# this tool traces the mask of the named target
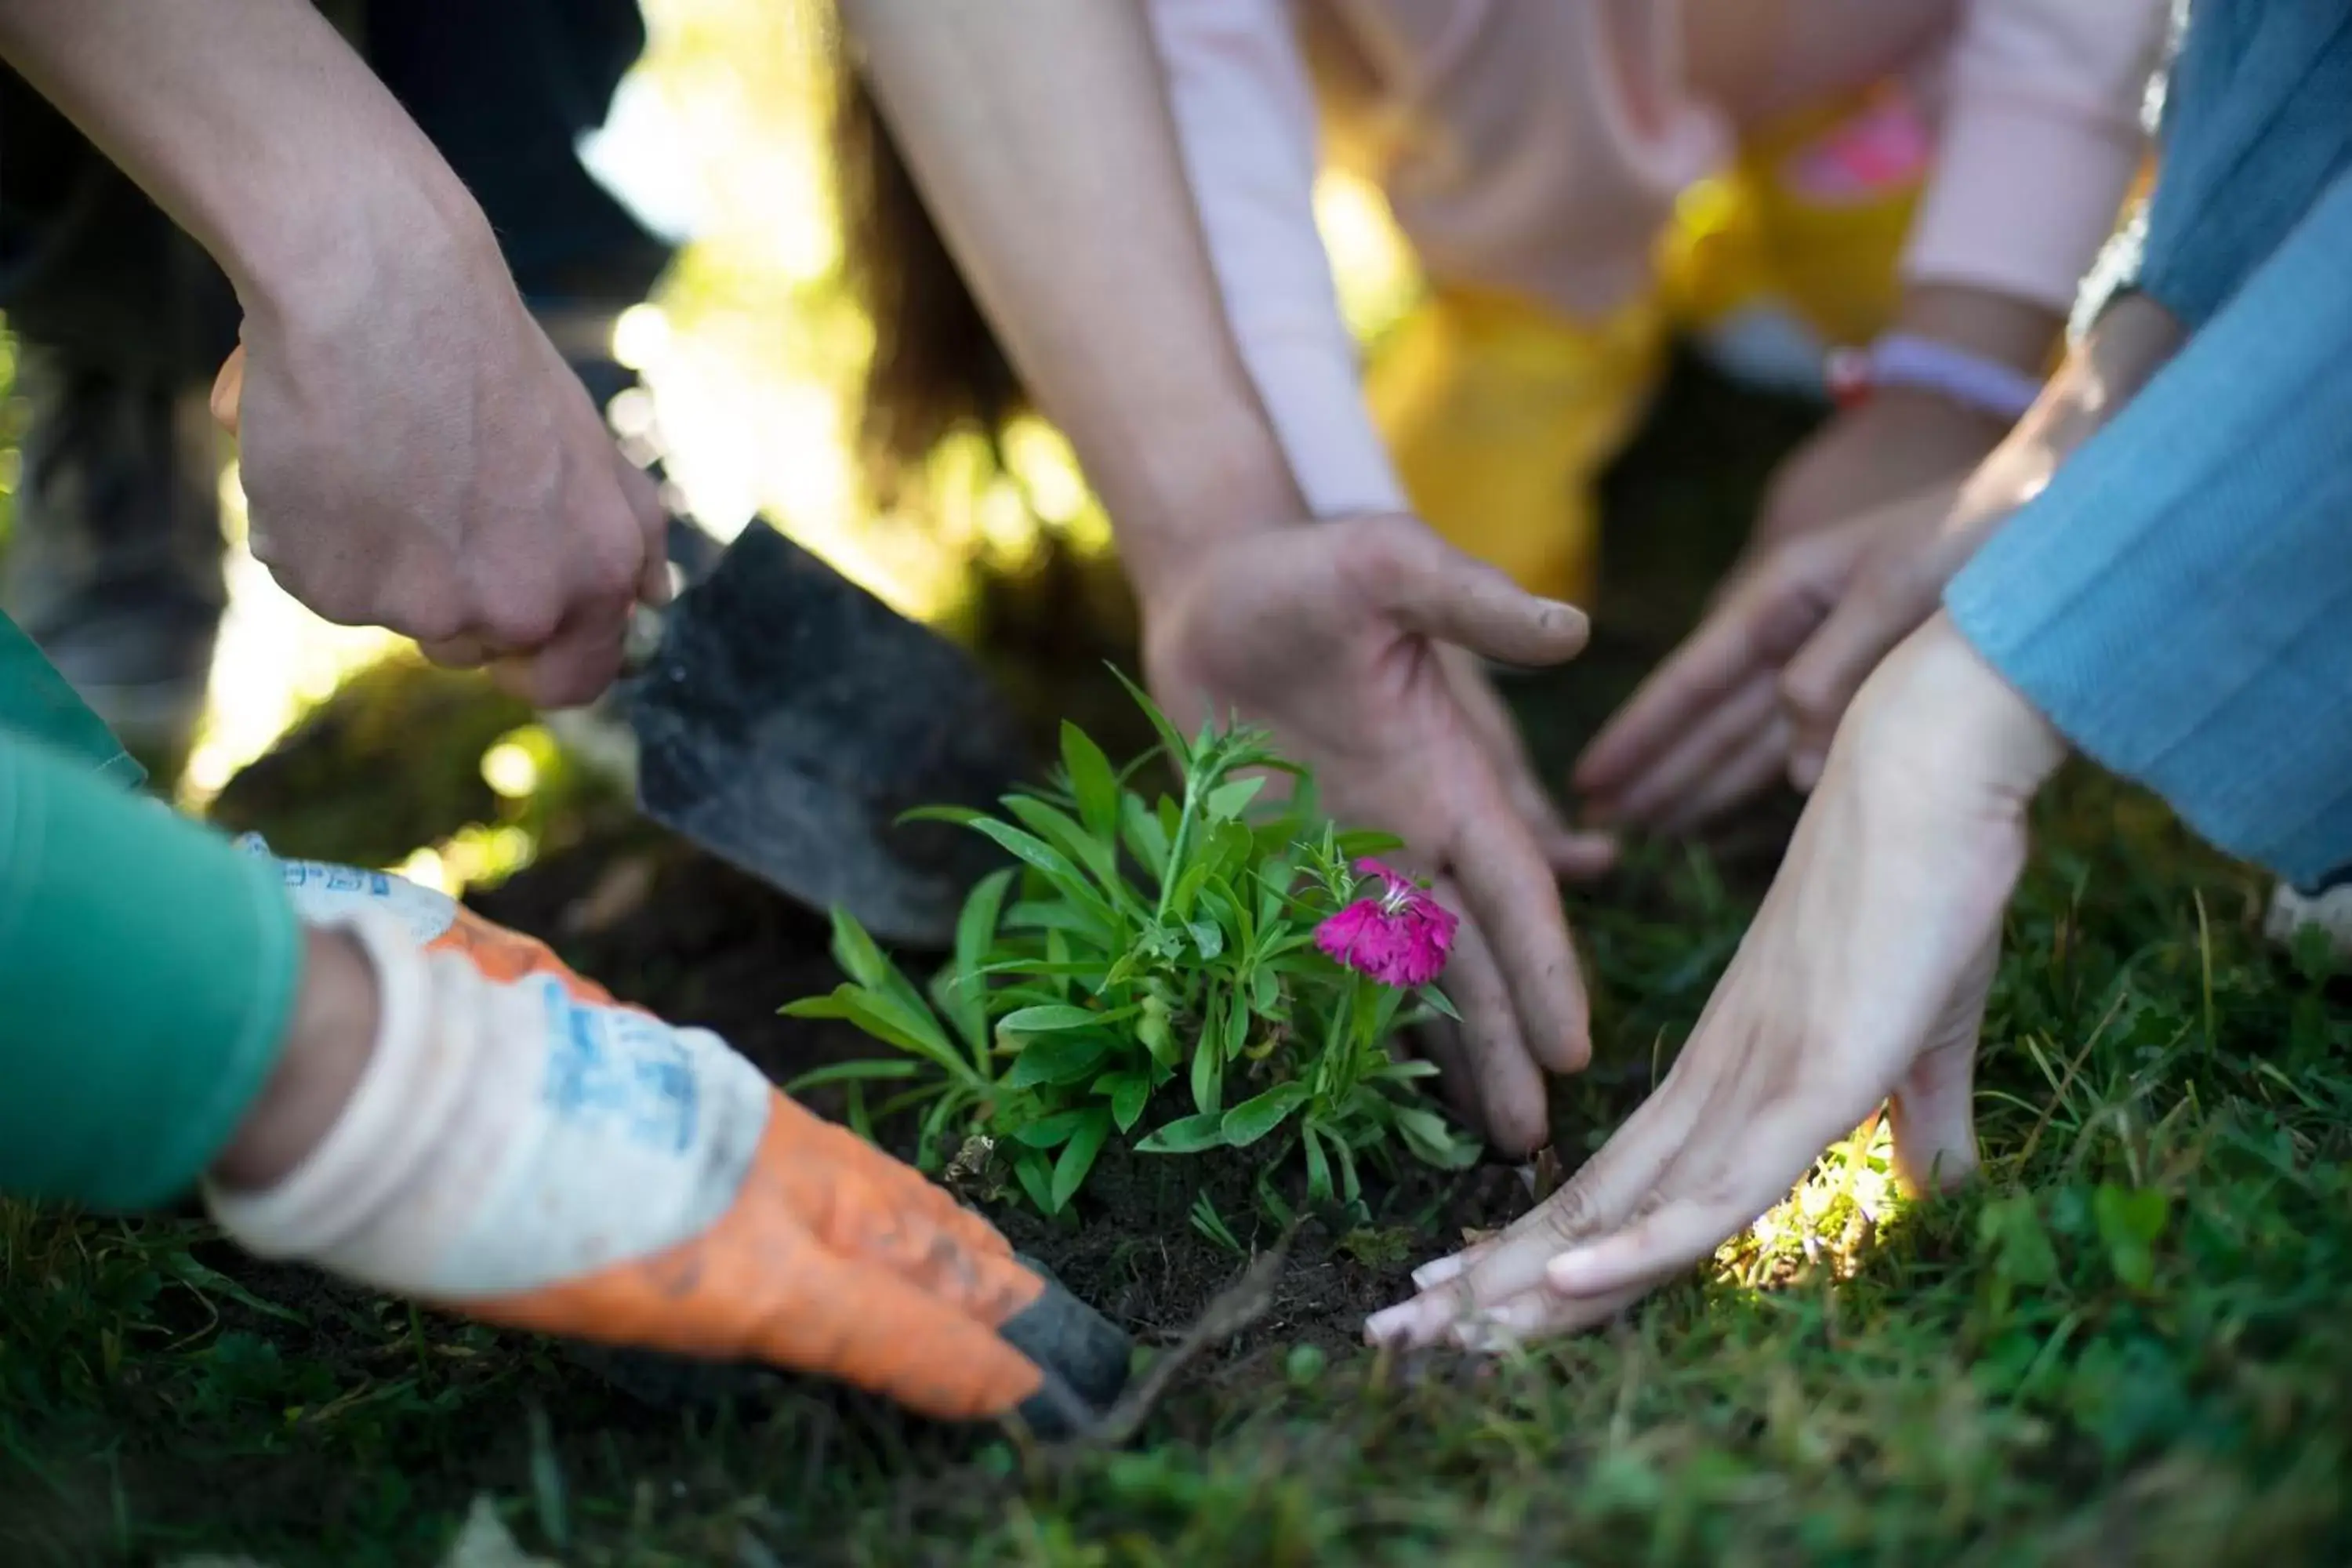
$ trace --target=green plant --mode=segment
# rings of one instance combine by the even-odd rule
[[[1388,984],[1339,964],[1316,947],[1317,928],[1359,899],[1358,858],[1394,845],[1382,836],[1341,831],[1317,815],[1311,777],[1276,755],[1260,730],[1206,724],[1189,742],[1132,684],[1161,744],[1120,772],[1076,725],[1063,725],[1061,766],[1050,789],[1007,795],[1003,816],[941,808],[915,815],[961,824],[994,841],[1019,862],[978,884],[962,910],[952,958],[923,994],[849,917],[835,913],[834,954],[849,979],[829,994],[788,1005],[793,1016],[845,1019],[904,1055],[826,1068],[794,1083],[850,1082],[855,1123],[870,1131],[865,1085],[901,1085],[874,1114],[921,1110],[919,1160],[934,1168],[951,1136],[992,1138],[1029,1198],[1046,1214],[1064,1211],[1114,1134],[1144,1153],[1189,1154],[1274,1142],[1269,1171],[1296,1148],[1311,1200],[1359,1202],[1360,1160],[1384,1160],[1397,1144],[1431,1163],[1459,1168],[1476,1150],[1416,1092],[1412,1080],[1434,1071],[1427,1063],[1391,1059],[1385,1043],[1424,1009],[1452,1013],[1434,988]],[[1173,766],[1178,791],[1148,797],[1134,780],[1155,754]],[[1269,773],[1291,776],[1286,799],[1261,797]]]

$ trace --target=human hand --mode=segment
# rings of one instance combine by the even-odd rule
[[[1856,406],[1840,412],[1781,463],[1769,483],[1747,545],[1728,581],[1736,583],[1778,548],[1806,535],[1925,492],[1948,490],[1994,450],[2011,427],[2011,422],[1933,394],[1903,386],[1876,390]]]
[[[1597,874],[1612,858],[1607,841],[1569,832],[1546,799],[1500,704],[1476,670],[1474,655],[1530,667],[1566,661],[1583,647],[1588,622],[1576,608],[1527,595],[1503,574],[1450,548],[1412,518],[1382,516],[1286,526],[1230,538],[1145,602],[1145,667],[1151,689],[1184,725],[1232,711],[1271,728],[1286,755],[1315,771],[1327,809],[1346,823],[1395,833],[1406,845],[1397,862],[1433,879],[1437,897],[1464,916],[1444,984],[1463,1019],[1461,1037],[1432,1041],[1453,1093],[1500,1148],[1524,1153],[1549,1137],[1543,1072],[1580,1070],[1590,1056],[1588,1007],[1555,878]]]
[[[1811,787],[1848,702],[1883,657],[1937,610],[1944,586],[2006,519],[2040,491],[2058,465],[2108,423],[2179,345],[2183,330],[2161,307],[2136,295],[2110,308],[2063,364],[2034,407],[1969,476],[1934,485],[1829,526],[1798,533],[1763,550],[1728,588],[1701,626],[1638,690],[1580,756],[1573,778],[1599,821],[1684,833],[1755,794],[1785,769],[1799,789]]]
[[[905,1164],[789,1100],[714,1034],[674,1026],[616,1001],[532,939],[487,922],[428,889],[313,863],[285,862],[289,889],[308,926],[309,952],[293,1029],[276,1074],[212,1173],[207,1197],[230,1235],[261,1255],[299,1258],[481,1321],[626,1349],[817,1373],[884,1394],[922,1413],[952,1420],[1009,1415],[1063,1428],[1097,1414],[1126,1373],[1125,1337],[1015,1257],[997,1231]]]
[[[364,254],[368,276],[318,305],[251,313],[215,389],[215,416],[239,438],[253,552],[294,596],[331,621],[383,626],[415,638],[436,663],[491,666],[499,684],[542,707],[568,706],[594,699],[618,672],[631,604],[667,599],[665,520],[650,479],[623,458],[577,380],[521,303],[486,231],[475,241],[411,235]]]
[[[1668,833],[1688,833],[1748,800],[1782,774],[1809,788],[1849,696],[1887,649],[1935,611],[1943,584],[2011,510],[2009,493],[1990,486],[1940,486],[1772,545],[1735,582],[1693,635],[1652,674],[1585,749],[1571,776],[1591,822]]]
[[[1664,1082],[1563,1188],[1498,1237],[1417,1270],[1421,1295],[1369,1321],[1367,1336],[1385,1343],[1492,1346],[1592,1324],[1698,1260],[1779,1200],[1827,1145],[1890,1103],[1899,1174],[1916,1191],[1953,1184],[1977,1167],[1971,1096],[1978,1032],[1997,955],[2000,915],[2026,856],[2025,805],[2064,755],[2064,742],[1938,615],[1872,675],[1843,724],[1781,868],[1754,923]]]

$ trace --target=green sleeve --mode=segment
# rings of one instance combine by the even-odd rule
[[[84,704],[34,643],[5,616],[0,616],[0,730],[32,737],[80,761],[104,777],[133,789],[144,782],[144,770],[129,754],[98,715]]]
[[[302,931],[275,861],[241,853],[218,836],[121,784],[127,761],[47,699],[28,700],[0,639],[0,1194],[121,1210],[157,1205],[186,1192],[231,1137],[278,1060],[299,981]]]

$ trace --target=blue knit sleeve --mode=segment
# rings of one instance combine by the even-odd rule
[[[2248,272],[2169,366],[2070,461],[1948,587],[1945,605],[1969,641],[2084,752],[2106,766],[2151,786],[2216,845],[2307,885],[2352,863],[2352,174],[2337,174],[2268,258]]]

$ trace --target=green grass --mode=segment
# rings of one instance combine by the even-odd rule
[[[2158,809],[2095,781],[2073,780],[2044,816],[2042,849],[2012,912],[1982,1072],[1986,1178],[1958,1199],[1897,1209],[1882,1202],[1883,1153],[1850,1144],[1814,1192],[1811,1261],[1794,1216],[1617,1327],[1501,1366],[1289,1350],[1281,1334],[1184,1387],[1130,1451],[1051,1458],[908,1427],[859,1405],[794,1395],[775,1411],[654,1415],[617,1400],[554,1352],[234,1261],[188,1222],[72,1219],[7,1210],[0,1233],[0,1562],[107,1562],[236,1548],[272,1562],[433,1562],[478,1490],[494,1495],[523,1541],[582,1563],[1990,1562],[2345,1562],[2352,1548],[2340,1480],[2352,1456],[2352,1013],[2330,999],[2318,955],[2275,956],[2257,936],[2258,882],[2190,844]],[[1564,1098],[1567,1146],[1599,1138],[1689,1025],[1746,912],[1699,861],[1661,855],[1581,917],[1601,985],[1604,1068]]]

